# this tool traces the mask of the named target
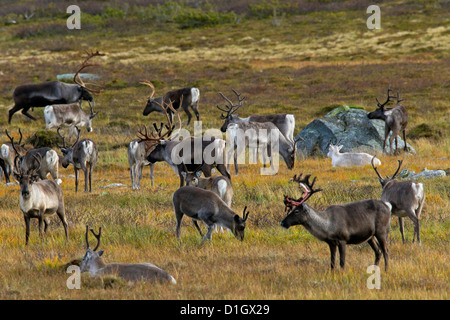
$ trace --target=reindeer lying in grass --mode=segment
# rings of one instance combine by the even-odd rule
[[[81,263],[81,272],[89,272],[91,276],[116,275],[126,280],[133,281],[140,281],[153,282],[157,281],[163,283],[169,282],[176,285],[176,280],[170,274],[158,267],[150,263],[112,263],[106,264],[101,257],[105,251],[102,250],[96,251],[100,244],[101,226],[97,235],[91,228],[90,230],[97,239],[97,244],[94,250],[90,249],[88,240],[89,226],[86,226],[86,235],[85,233],[87,248],[86,253]]]
[[[328,152],[327,157],[331,158],[333,167],[337,166],[342,167],[359,166],[370,165],[373,156],[366,153],[355,153],[351,152],[347,153],[341,153],[340,150],[344,147],[338,143],[334,145],[330,143]],[[381,165],[381,161],[378,159],[376,157],[374,161],[376,165]]]

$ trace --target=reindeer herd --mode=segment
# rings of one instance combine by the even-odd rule
[[[140,82],[152,89],[143,113],[144,117],[155,111],[165,115],[166,123],[153,123],[153,127],[142,126],[137,131],[137,138],[129,142],[128,157],[132,190],[140,189],[144,166],[150,166],[151,185],[154,186],[153,166],[158,162],[166,162],[180,178],[180,187],[174,192],[172,200],[176,221],[176,238],[181,238],[181,221],[184,216],[191,218],[203,241],[211,240],[213,231],[219,227],[229,230],[239,240],[243,241],[249,213],[245,205],[241,216],[233,208],[233,188],[228,159],[233,158],[236,176],[238,172],[237,156],[246,150],[236,140],[245,139],[245,145],[257,145],[262,157],[265,167],[268,156],[272,170],[274,157],[271,153],[273,140],[261,134],[242,135],[238,132],[274,132],[279,153],[289,170],[294,168],[297,142],[294,138],[295,119],[293,114],[252,115],[246,118],[237,117],[236,111],[240,109],[245,99],[240,93],[233,89],[238,101],[236,105],[220,91],[219,95],[227,102],[225,106],[217,106],[224,121],[221,131],[227,132],[233,146],[227,151],[227,141],[213,136],[177,138],[182,126],[179,112],[180,107],[187,113],[189,125],[192,116],[188,109],[192,108],[198,121],[200,117],[198,109],[200,89],[189,87],[171,91],[158,98],[153,98],[156,89],[150,81]],[[80,72],[87,67],[97,65],[89,62],[91,58],[103,55],[98,52],[90,52],[73,77],[74,85],[56,81],[16,87],[13,94],[15,105],[9,112],[9,124],[14,113],[21,109],[24,115],[35,120],[28,112],[31,107],[44,107],[46,129],[57,128],[57,133],[62,145],[58,145],[62,156],[49,147],[27,150],[22,143],[22,130],[18,142],[5,130],[10,142],[1,145],[0,164],[8,183],[11,174],[20,184],[19,206],[24,216],[26,228],[26,245],[29,241],[31,217],[38,219],[40,238],[46,232],[50,216],[56,214],[62,222],[67,240],[68,232],[61,181],[58,177],[58,166],[60,162],[65,169],[72,163],[75,174],[75,191],[78,191],[79,169],[84,172],[85,192],[92,192],[92,175],[99,157],[96,143],[90,139],[80,139],[82,125],[91,133],[93,119],[98,114],[93,111],[95,104],[91,93],[100,93],[99,89],[90,88],[80,77]],[[284,196],[286,218],[281,221],[281,227],[288,228],[295,225],[303,225],[313,236],[329,245],[331,257],[331,269],[335,267],[336,250],[340,251],[340,267],[345,267],[346,245],[367,242],[374,251],[376,266],[383,254],[386,272],[388,268],[389,255],[387,247],[391,216],[399,217],[401,235],[404,243],[403,217],[409,217],[414,223],[414,240],[420,241],[419,217],[426,197],[422,183],[395,180],[403,161],[393,175],[383,179],[376,168],[382,163],[374,156],[362,153],[340,153],[339,141],[335,146],[330,141],[328,155],[332,160],[332,166],[361,166],[371,164],[382,186],[381,199],[364,199],[350,203],[330,206],[321,212],[306,204],[307,199],[323,189],[314,189],[316,178],[310,181],[311,174],[304,177],[295,175],[290,181],[297,183],[301,194],[299,198]],[[149,263],[131,264],[117,263],[105,264],[101,257],[104,251],[97,251],[100,244],[101,228],[97,234],[86,225],[86,239],[87,249],[80,268],[94,276],[113,273],[130,280],[160,281],[176,283],[175,279],[165,271]],[[406,147],[405,130],[408,120],[406,109],[401,105],[398,93],[396,97],[391,96],[388,87],[387,100],[382,104],[378,102],[378,108],[367,116],[372,119],[383,119],[386,124],[384,147],[391,131],[391,155],[394,138],[402,131]],[[73,144],[66,144],[66,138],[61,132],[62,126],[69,126],[69,141],[73,135],[77,138]],[[88,240],[89,230],[97,239],[98,243],[94,250],[90,249]],[[81,107],[83,99],[89,103],[91,114],[86,114]],[[397,105],[391,109],[385,109],[391,98],[397,99]],[[206,161],[202,157],[208,150],[215,161]],[[204,235],[197,221],[203,222],[208,228]],[[212,176],[213,167],[220,172],[221,176]],[[180,154],[180,161],[175,161],[172,154]],[[49,173],[53,180],[46,179]]]

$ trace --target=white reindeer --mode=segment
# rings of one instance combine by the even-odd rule
[[[345,153],[340,152],[343,146],[338,144],[334,145],[330,143],[328,152],[327,157],[331,158],[333,167],[339,166],[340,167],[344,167],[359,166],[370,165],[373,156],[366,153],[351,153],[353,152]],[[375,157],[374,161],[375,165],[381,165],[381,161]]]

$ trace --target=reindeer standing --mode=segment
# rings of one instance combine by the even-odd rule
[[[382,104],[376,99],[378,107],[375,111],[369,113],[368,116],[369,119],[379,119],[385,121],[385,135],[383,145],[383,153],[385,150],[386,142],[389,136],[389,133],[393,132],[392,133],[389,139],[390,147],[390,152],[392,156],[394,154],[393,147],[393,142],[395,138],[395,149],[397,152],[398,143],[398,139],[397,137],[400,132],[402,132],[405,145],[404,144],[404,149],[405,153],[408,150],[406,142],[406,127],[408,123],[408,113],[406,108],[399,103],[405,99],[399,99],[399,95],[398,91],[396,97],[390,95],[391,90],[388,86],[387,97],[386,101]],[[391,98],[396,98],[396,104],[393,108],[389,109],[385,109],[385,105],[389,103]]]
[[[306,175],[302,180],[302,173],[298,177],[294,176],[292,180],[299,184],[299,188],[304,190],[303,196],[295,200],[286,196],[284,200],[285,206],[293,208],[288,215],[281,223],[281,227],[288,228],[295,225],[303,225],[313,236],[329,245],[331,258],[331,269],[335,268],[336,249],[339,249],[341,269],[345,267],[346,247],[347,244],[359,244],[367,241],[375,253],[375,265],[378,265],[381,257],[380,250],[383,254],[385,263],[385,270],[388,271],[388,257],[387,240],[390,224],[391,205],[386,202],[372,199],[357,201],[342,205],[333,205],[322,211],[317,210],[309,206],[305,203],[313,194],[323,190],[313,188],[316,178],[313,179],[312,183],[309,182],[310,175]]]
[[[78,192],[78,170],[83,170],[85,177],[85,192],[92,192],[92,173],[98,160],[98,149],[96,145],[92,140],[88,139],[83,139],[79,141],[80,135],[80,129],[77,128],[78,132],[77,138],[75,142],[72,146],[68,147],[66,146],[65,139],[60,132],[60,128],[58,128],[57,132],[63,142],[63,146],[58,146],[63,154],[62,167],[67,168],[71,164],[73,164],[75,173],[75,191]]]
[[[420,243],[420,216],[425,200],[425,194],[423,184],[412,181],[397,181],[396,177],[402,165],[402,160],[398,160],[399,164],[397,169],[391,177],[382,178],[374,164],[374,159],[372,159],[372,167],[377,175],[382,188],[381,200],[390,203],[392,206],[392,215],[399,217],[399,226],[403,242],[405,242],[403,219],[403,217],[409,217],[414,223],[413,243],[417,237],[418,242]]]
[[[69,84],[58,81],[53,81],[34,84],[29,84],[18,86],[13,93],[13,97],[15,104],[13,108],[9,110],[9,114],[8,123],[11,123],[12,116],[18,111],[22,109],[22,113],[29,118],[33,120],[37,120],[27,112],[33,107],[43,107],[54,104],[65,104],[77,102],[81,105],[82,100],[87,100],[91,105],[91,101],[95,106],[95,103],[91,93],[96,94],[100,92],[100,90],[88,87],[87,85],[100,87],[98,85],[91,83],[85,83],[80,76],[80,72],[87,67],[99,65],[97,64],[88,63],[88,60],[96,56],[102,56],[105,54],[102,54],[98,52],[88,52],[86,58],[78,69],[74,76],[73,80],[76,84]]]

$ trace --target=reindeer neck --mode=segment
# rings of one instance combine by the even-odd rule
[[[233,230],[234,226],[234,216],[236,215],[229,207],[224,204],[220,209],[216,217],[217,223],[231,230]]]
[[[97,257],[89,267],[89,273],[94,276],[102,269],[106,267],[106,264],[101,257]]]
[[[329,234],[329,230],[331,226],[330,222],[324,214],[324,212],[316,210],[304,203],[304,207],[307,213],[306,214],[307,218],[305,223],[303,225],[312,235],[321,240],[327,239],[327,234]]]

